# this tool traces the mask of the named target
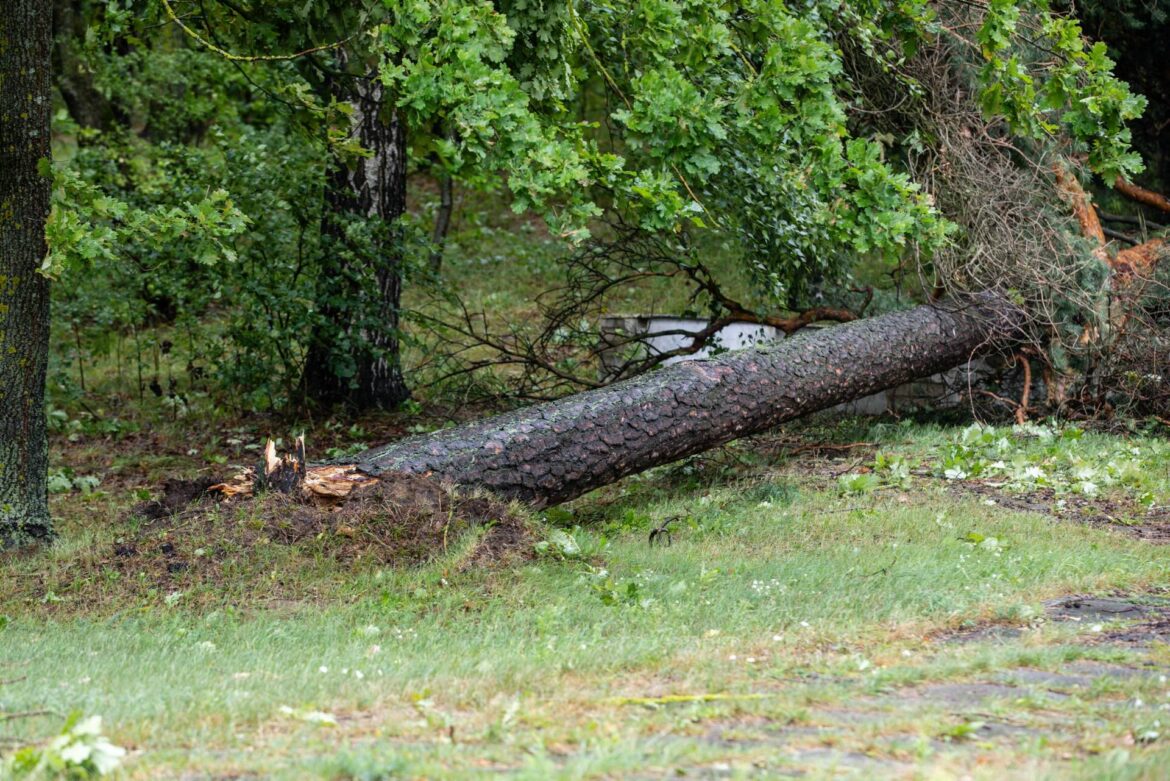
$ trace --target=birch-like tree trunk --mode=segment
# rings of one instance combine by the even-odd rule
[[[401,219],[406,210],[406,183],[407,165],[406,128],[376,75],[331,76],[328,89],[335,99],[350,103],[349,127],[351,136],[367,154],[354,160],[333,159],[327,177],[323,226],[325,255],[317,300],[320,321],[311,336],[305,371],[305,392],[312,401],[325,405],[344,403],[357,409],[392,408],[409,397],[399,358],[399,309],[402,279]],[[337,65],[344,70],[346,57],[342,54]]]

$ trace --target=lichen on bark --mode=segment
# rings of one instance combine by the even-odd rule
[[[51,3],[46,0],[6,0],[0,6],[0,270],[0,402],[0,548],[52,538],[46,486],[48,456],[44,402],[49,335],[49,282],[39,272],[46,250],[44,227],[49,212],[51,183],[40,174],[41,162],[49,158]]]

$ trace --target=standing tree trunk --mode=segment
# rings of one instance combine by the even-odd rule
[[[330,75],[328,90],[336,100],[350,103],[350,135],[366,153],[355,161],[346,161],[335,153],[327,177],[322,231],[324,259],[317,301],[320,318],[310,338],[304,380],[306,395],[314,402],[327,406],[343,402],[357,409],[393,408],[410,396],[400,365],[398,328],[402,273],[401,218],[406,211],[407,135],[401,116],[387,101],[384,88],[374,73],[361,76]],[[338,67],[344,69],[346,57],[340,54]]]
[[[95,86],[93,76],[84,60],[79,54],[79,49],[84,43],[87,30],[86,15],[87,9],[82,0],[53,0],[53,12],[54,40],[52,67],[57,87],[70,115],[81,127],[102,130],[108,129],[114,119],[124,123],[129,119],[104,95]]]
[[[792,419],[959,365],[975,354],[1018,337],[1026,319],[1021,309],[996,296],[983,295],[962,306],[927,306],[797,335],[767,349],[735,352],[717,358],[679,363],[620,383],[442,431],[398,441],[355,456],[354,470],[368,474],[399,473],[428,474],[460,484],[485,487],[504,497],[520,499],[539,506],[562,502],[629,475],[691,455]]]
[[[449,230],[453,209],[453,179],[450,174],[445,172],[439,174],[440,202],[435,221],[432,237],[433,248],[429,260],[429,267],[432,274],[436,275],[440,274],[446,241]]]
[[[5,0],[0,5],[0,548],[52,538],[46,488],[48,455],[44,398],[49,338],[49,284],[38,271],[46,254],[45,225],[50,205],[51,181],[40,169],[50,161],[50,72],[52,4],[47,0]]]

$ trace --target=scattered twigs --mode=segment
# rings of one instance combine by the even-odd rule
[[[0,722],[6,722],[16,720],[32,718],[44,716],[52,716],[59,717],[58,713],[50,709],[39,709],[9,713],[0,713]]]
[[[896,555],[888,564],[878,569],[860,576],[862,578],[869,578],[888,574],[896,564],[898,558]]]
[[[838,478],[850,472],[857,467],[864,463],[865,459],[864,457],[856,459],[840,470],[834,471],[830,473],[833,478]]]
[[[1016,362],[1022,364],[1024,376],[1024,382],[1020,400],[1015,414],[1017,423],[1023,425],[1027,419],[1029,400],[1031,391],[1032,379],[1032,373],[1030,361],[1023,353],[1016,355]]]
[[[850,288],[850,292],[864,294],[864,299],[862,303],[856,310],[856,318],[864,317],[866,312],[874,297],[874,290],[872,286],[867,286],[864,288]]]
[[[1009,399],[988,390],[977,390],[977,393],[992,399],[1014,410],[1017,420],[1020,421],[1021,407],[1020,402]]]
[[[1137,238],[1123,232],[1107,227],[1102,227],[1103,232],[1106,237],[1125,242],[1136,246],[1142,242]]]
[[[672,704],[722,702],[751,701],[767,699],[776,696],[768,693],[748,693],[744,694],[724,693],[704,693],[702,694],[680,694],[655,697],[614,697],[601,701],[605,704],[612,705],[638,705],[650,707],[655,707]]]
[[[846,308],[824,306],[782,315],[759,314],[726,293],[711,271],[694,257],[684,239],[651,236],[616,225],[609,240],[588,245],[566,261],[565,285],[537,298],[538,315],[523,322],[500,325],[484,311],[473,310],[452,291],[442,291],[443,301],[426,314],[416,313],[413,318],[424,325],[443,349],[430,350],[441,370],[429,384],[464,381],[486,368],[496,369],[495,378],[504,377],[515,397],[543,400],[581,389],[595,388],[640,374],[673,359],[694,355],[710,347],[717,334],[733,323],[747,323],[774,328],[787,335],[818,321],[854,321],[859,314]],[[709,315],[701,326],[640,333],[600,327],[614,297],[635,286],[682,279],[691,286],[691,302],[708,307]],[[872,300],[872,289],[857,289],[865,296],[863,308]],[[675,343],[667,348],[658,346],[671,337]]]
[[[763,316],[757,314],[724,293],[709,270],[698,261],[685,264],[680,263],[679,268],[721,308],[728,314],[723,319],[729,322],[744,322],[775,327],[786,334],[790,334],[815,322],[824,321],[849,322],[857,319],[858,315],[847,309],[828,307],[816,307],[787,317]],[[871,289],[865,305],[872,297]]]
[[[669,547],[672,543],[672,533],[669,528],[671,524],[679,520],[681,516],[675,515],[663,521],[650,531],[648,539],[648,544],[652,547],[657,543]]]
[[[873,447],[876,443],[868,442],[855,442],[844,444],[808,443],[794,447],[789,451],[788,455],[792,456],[807,452],[823,452],[846,451],[861,447]]]
[[[1158,231],[1166,230],[1168,226],[1147,220],[1142,215],[1120,215],[1103,212],[1098,209],[1097,214],[1101,221],[1132,225],[1151,230]]]

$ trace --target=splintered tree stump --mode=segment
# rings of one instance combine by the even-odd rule
[[[766,349],[750,349],[713,358],[675,364],[623,382],[453,428],[401,440],[360,454],[342,468],[352,476],[397,473],[428,475],[461,485],[483,487],[502,497],[522,500],[538,507],[563,502],[630,475],[760,432],[784,422],[963,364],[975,355],[1018,339],[1026,319],[1024,311],[999,296],[984,293],[961,304],[931,305],[798,335]]]
[[[275,442],[268,438],[264,451],[263,458],[256,472],[254,487],[255,494],[270,491],[286,494],[300,493],[306,480],[307,468],[304,438],[302,434],[295,439],[293,453],[277,456]]]

